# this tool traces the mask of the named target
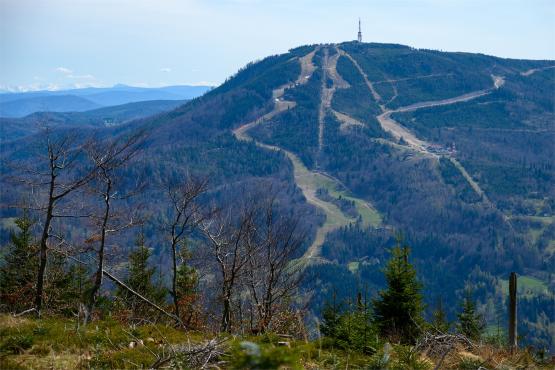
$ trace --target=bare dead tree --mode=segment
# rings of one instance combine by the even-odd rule
[[[135,223],[132,217],[123,221],[113,210],[113,200],[121,199],[130,195],[121,195],[118,189],[119,171],[139,152],[144,136],[142,131],[130,136],[92,145],[87,150],[89,158],[95,169],[91,190],[102,200],[101,213],[93,218],[97,222],[98,230],[88,241],[98,241],[98,247],[95,251],[97,264],[93,286],[89,294],[85,315],[85,323],[89,321],[97,299],[98,293],[102,284],[104,270],[107,235],[124,229],[131,226]]]
[[[219,279],[222,308],[221,316],[220,331],[231,332],[233,326],[232,317],[233,308],[232,303],[240,283],[243,272],[248,260],[246,244],[254,230],[253,222],[256,209],[252,206],[246,206],[237,212],[230,210],[220,212],[215,215],[209,221],[205,221],[201,224],[201,228],[207,240],[207,250],[214,263],[219,274]]]
[[[26,161],[17,164],[17,182],[31,187],[36,206],[28,206],[29,209],[43,213],[45,218],[39,223],[42,230],[39,245],[39,262],[34,303],[34,311],[40,317],[43,304],[44,286],[49,246],[49,240],[52,235],[52,229],[53,219],[64,217],[80,217],[73,212],[63,208],[62,204],[72,193],[76,192],[93,179],[96,168],[83,166],[81,160],[85,150],[91,142],[85,139],[79,140],[75,132],[55,132],[46,126],[42,131],[43,140],[39,149],[40,153],[36,158],[34,162]]]
[[[286,216],[276,216],[275,197],[272,195],[261,201],[258,207],[259,218],[255,221],[255,226],[256,233],[248,239],[247,252],[248,262],[247,266],[246,281],[256,313],[256,325],[254,329],[257,333],[264,332],[270,327],[275,314],[279,311],[288,309],[288,301],[295,293],[299,286],[302,279],[302,264],[294,262],[294,258],[298,257],[301,248],[305,240],[305,234],[299,230],[299,220]]]
[[[187,238],[195,229],[204,218],[203,210],[198,201],[199,197],[207,191],[207,180],[194,178],[189,176],[184,176],[185,178],[175,182],[168,182],[165,186],[166,193],[170,203],[170,207],[168,217],[168,221],[164,222],[164,228],[167,233],[169,238],[172,258],[172,285],[170,291],[174,306],[174,313],[176,317],[181,317],[179,303],[181,298],[179,293],[178,284],[179,254],[179,250],[185,243]]]
[[[243,306],[252,307],[251,313],[252,331],[263,332],[269,329],[276,314],[290,309],[288,299],[292,297],[300,285],[302,265],[293,261],[299,254],[305,239],[304,233],[300,232],[298,219],[276,214],[276,194],[269,195],[255,192],[239,207],[231,207],[202,225],[202,229],[207,239],[207,250],[218,274],[217,282],[220,290],[221,308],[221,317],[220,330],[233,331],[234,319],[244,313]]]

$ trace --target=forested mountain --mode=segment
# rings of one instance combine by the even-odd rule
[[[185,100],[156,100],[152,101],[145,101],[112,106],[99,108],[82,112],[37,112],[21,118],[12,118],[0,117],[0,139],[5,142],[21,138],[28,135],[39,132],[44,126],[60,128],[64,127],[68,128],[101,127],[120,125],[138,119],[154,115],[165,111],[169,111],[185,103]]]
[[[312,314],[319,316],[326,301],[353,298],[358,291],[372,297],[384,286],[383,269],[398,232],[411,247],[417,275],[423,286],[427,312],[430,316],[436,301],[442,301],[450,319],[454,319],[465,289],[471,289],[490,330],[505,326],[507,279],[512,270],[520,275],[519,332],[526,342],[555,349],[555,67],[555,62],[505,59],[480,54],[454,53],[415,49],[399,44],[350,43],[304,46],[247,65],[220,86],[176,109],[113,127],[83,127],[77,136],[125,137],[140,131],[146,133],[146,141],[133,163],[121,173],[121,187],[131,189],[138,178],[146,178],[148,184],[139,196],[124,201],[127,207],[139,204],[146,220],[142,230],[152,246],[162,244],[155,225],[149,222],[166,213],[160,190],[165,181],[185,173],[209,179],[205,203],[223,204],[237,201],[255,189],[275,189],[280,213],[301,216],[300,224],[308,237],[296,257],[306,262],[303,290]],[[2,184],[3,239],[18,210],[8,207],[29,198],[29,189],[11,184],[21,167],[40,158],[44,133],[33,133],[2,146],[3,179]],[[84,221],[58,219],[54,225],[77,243],[86,235]],[[164,249],[153,247],[162,265],[170,264]],[[70,132],[71,128],[64,124],[53,131],[61,135]],[[60,118],[68,122],[78,116],[72,115]],[[113,265],[124,256],[115,254]]]

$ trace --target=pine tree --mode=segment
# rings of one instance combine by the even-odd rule
[[[436,307],[432,315],[432,320],[431,325],[436,332],[445,333],[449,332],[451,324],[448,322],[441,297],[437,301]]]
[[[177,269],[176,284],[176,293],[179,298],[178,303],[180,307],[179,313],[180,311],[181,318],[186,325],[190,326],[196,314],[196,309],[195,305],[197,301],[198,275],[197,271],[187,263],[191,257],[191,255],[186,246],[183,246],[179,252],[181,261]]]
[[[45,283],[45,306],[50,312],[54,312],[68,316],[74,316],[79,310],[79,306],[86,297],[86,293],[92,289],[93,282],[88,277],[89,272],[84,265],[76,263],[69,264],[66,258],[59,254],[52,254],[48,262],[48,273]]]
[[[152,280],[156,270],[154,267],[150,267],[148,261],[151,255],[150,249],[145,245],[142,233],[136,241],[136,249],[131,252],[129,256],[129,273],[125,281],[128,286],[151,301],[157,304],[163,304],[166,296],[166,289],[155,285]],[[125,305],[130,308],[135,316],[141,316],[151,311],[151,306],[139,299],[124,288],[118,288],[116,295],[122,300]]]
[[[370,309],[359,301],[357,304],[346,304],[346,309],[343,309],[339,306],[335,304],[326,304],[323,311],[323,322],[320,330],[324,337],[335,346],[344,350],[354,351],[367,354],[375,352],[377,347],[376,338],[376,328],[372,325]]]
[[[484,332],[485,326],[484,321],[482,315],[476,313],[476,305],[474,300],[473,300],[470,292],[466,291],[462,306],[462,310],[460,314],[458,314],[458,319],[459,321],[457,327],[458,332],[464,335],[473,340],[479,340]]]
[[[327,337],[336,337],[338,327],[340,323],[340,319],[341,313],[340,307],[336,304],[335,299],[335,294],[334,292],[333,301],[330,305],[329,301],[325,303],[322,313],[322,325],[320,326],[320,330],[321,334]]]
[[[379,297],[373,301],[374,313],[374,319],[381,335],[403,343],[414,343],[421,331],[424,321],[422,316],[423,308],[421,289],[421,284],[417,281],[415,269],[409,261],[408,258],[410,252],[408,246],[401,246],[401,241],[398,237],[398,244],[393,248],[391,257],[384,272],[387,284],[387,289],[379,292]]]
[[[15,221],[19,231],[18,233],[12,232],[10,236],[10,245],[7,247],[0,266],[0,300],[3,306],[10,311],[20,311],[32,305],[36,279],[36,272],[38,267],[37,246],[33,244],[31,230],[34,223],[25,211],[23,216]]]

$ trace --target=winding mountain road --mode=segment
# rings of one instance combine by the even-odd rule
[[[430,151],[431,143],[419,138],[407,128],[392,118],[392,113],[409,112],[420,109],[453,104],[469,101],[489,94],[502,87],[505,81],[502,76],[496,76],[492,75],[493,85],[491,88],[475,91],[455,97],[440,100],[420,102],[394,109],[387,109],[383,103],[381,96],[376,91],[372,82],[368,80],[366,75],[356,60],[346,52],[341,50],[341,55],[345,55],[354,65],[363,78],[371,93],[374,99],[379,105],[382,113],[376,117],[383,130],[388,132],[398,141],[402,139],[407,145],[415,151],[429,157],[437,159],[444,157],[448,158],[459,171],[469,185],[486,204],[491,205],[491,203],[484,192],[479,185],[466,170],[462,164],[455,157],[440,154]],[[390,82],[395,80],[386,80]],[[429,76],[421,76],[428,78]]]
[[[549,69],[555,68],[555,64],[554,66],[549,66],[540,68],[536,68],[530,69],[526,71],[519,73],[523,76],[529,76],[537,72],[543,71]]]

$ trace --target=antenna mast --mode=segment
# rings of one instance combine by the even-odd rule
[[[361,23],[360,18],[359,17],[359,22],[358,27],[359,25],[358,31],[358,35],[357,39],[360,44],[362,41]]]

